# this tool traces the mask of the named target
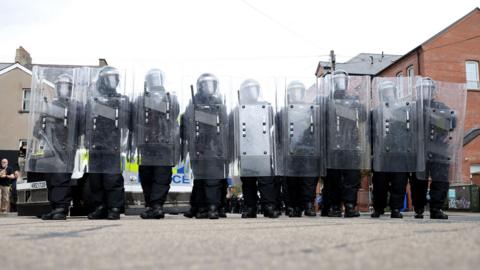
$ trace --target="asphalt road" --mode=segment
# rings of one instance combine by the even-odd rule
[[[356,219],[334,218],[280,218],[275,220],[262,218],[244,220],[238,215],[230,215],[227,219],[215,220],[193,220],[177,216],[168,216],[163,220],[143,220],[134,216],[122,217],[121,221],[91,221],[84,218],[72,218],[66,221],[42,221],[34,218],[10,216],[0,218],[0,269],[213,269],[423,269],[480,269],[480,214],[469,214],[451,213],[448,221],[415,220],[410,213],[402,220],[393,220],[388,217],[373,220],[366,214]]]

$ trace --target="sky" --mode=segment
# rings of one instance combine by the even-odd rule
[[[0,0],[0,62],[13,62],[15,54],[15,49],[22,45],[31,54],[34,63],[96,65],[99,58],[106,58],[109,64],[139,71],[154,67],[162,69],[166,73],[167,82],[175,82],[175,87],[182,87],[204,72],[213,72],[219,76],[256,77],[268,76],[313,77],[319,60],[328,60],[328,54],[333,48],[339,62],[345,61],[361,52],[395,54],[404,54],[480,5],[478,0],[445,1],[419,0],[388,1],[368,0],[355,1],[351,0],[322,1],[318,0],[271,1],[263,0],[158,0],[154,1],[144,0],[125,1],[117,0],[43,0]]]

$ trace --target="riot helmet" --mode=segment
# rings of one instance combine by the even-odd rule
[[[72,77],[66,74],[62,74],[58,76],[56,81],[55,82],[55,86],[57,94],[58,97],[65,98],[70,98],[72,91],[73,85],[72,81]]]
[[[346,71],[340,70],[336,70],[333,75],[333,88],[334,86],[333,92],[334,90],[333,97],[335,99],[342,99],[345,97],[347,89],[348,89],[348,74]]]
[[[416,82],[416,88],[418,93],[420,93],[423,100],[433,99],[433,95],[434,97],[436,90],[435,83],[431,78],[425,77],[427,78],[419,78]]]
[[[394,102],[392,101],[396,100],[397,90],[394,83],[392,81],[386,80],[387,81],[383,81],[379,84],[378,89],[381,101],[384,102]]]
[[[197,83],[197,90],[200,95],[205,96],[213,96],[218,94],[218,79],[212,74],[208,73],[204,73],[198,78]]]
[[[304,102],[305,100],[306,91],[305,86],[302,82],[298,81],[292,81],[287,87],[288,102],[291,103],[295,103]]]
[[[260,87],[259,83],[255,80],[251,79],[247,79],[241,84],[239,92],[240,103],[245,104],[258,102],[260,95]]]
[[[100,93],[101,94],[107,96],[113,95],[117,94],[116,89],[119,83],[119,72],[116,68],[108,66],[107,66],[103,68],[102,68],[99,73],[97,83],[97,88]]]
[[[164,73],[159,69],[150,69],[145,76],[144,85],[144,89],[145,93],[152,92],[162,92],[165,90],[164,87]]]

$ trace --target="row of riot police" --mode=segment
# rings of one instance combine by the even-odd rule
[[[358,189],[362,170],[373,170],[375,217],[383,214],[389,191],[393,216],[399,216],[399,202],[405,192],[406,178],[414,179],[412,187],[415,209],[423,209],[428,178],[432,180],[430,198],[444,197],[449,180],[457,170],[465,95],[460,86],[420,78],[414,83],[397,78],[375,78],[372,90],[369,76],[351,76],[341,71],[311,80],[278,79],[244,80],[224,79],[224,84],[213,74],[203,73],[190,88],[191,96],[183,111],[176,92],[166,89],[162,70],[153,69],[143,74],[143,86],[132,95],[126,93],[120,71],[109,66],[101,68],[79,68],[71,69],[35,67],[33,73],[29,139],[26,170],[31,178],[41,175],[47,180],[52,212],[42,215],[42,219],[65,219],[70,205],[72,180],[83,174],[88,176],[94,211],[87,216],[91,219],[118,219],[124,202],[124,182],[122,174],[127,163],[139,164],[138,174],[144,195],[146,209],[140,216],[145,219],[164,218],[164,205],[170,186],[173,167],[182,159],[190,164],[194,182],[187,217],[218,219],[225,216],[227,177],[241,179],[245,203],[242,218],[256,218],[258,193],[264,217],[277,218],[284,202],[290,217],[315,216],[313,204],[317,182],[320,177],[324,179],[323,198],[324,214],[333,217],[342,215],[342,204],[347,218],[359,216],[356,206]],[[431,210],[441,216],[441,201],[432,203]],[[305,82],[313,85],[306,89]]]

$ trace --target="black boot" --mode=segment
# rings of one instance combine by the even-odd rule
[[[266,205],[264,208],[264,217],[273,218],[278,218],[280,214],[279,213],[275,208],[273,205]]]
[[[416,208],[414,209],[415,213],[414,218],[417,219],[423,219],[424,217],[423,212],[424,214],[424,208],[418,209]]]
[[[106,219],[108,214],[106,207],[102,205],[102,206],[95,207],[97,208],[92,213],[88,214],[88,219],[93,219],[91,220],[100,219]]]
[[[191,207],[188,211],[184,213],[184,217],[191,218],[196,217],[196,216],[198,212],[198,208],[196,207]]]
[[[323,217],[328,217],[329,212],[330,208],[326,207],[322,207],[321,211],[320,212],[320,216]]]
[[[305,216],[314,217],[316,217],[316,213],[314,207],[312,203],[308,203],[305,205],[305,209],[304,212]]]
[[[333,206],[329,209],[328,216],[329,217],[342,217],[342,212],[339,206]]]
[[[433,208],[431,209],[430,210],[430,218],[433,219],[448,219],[448,215],[445,214],[442,210],[443,209]]]
[[[286,216],[290,216],[293,211],[293,208],[291,207],[286,207],[285,210],[285,214]]]
[[[346,218],[359,217],[360,215],[360,213],[356,210],[354,205],[349,203],[348,203],[346,204],[345,205],[345,210],[344,217]]]
[[[294,207],[292,211],[289,216],[289,217],[293,218],[291,217],[302,217],[302,209],[299,207]]]
[[[248,207],[242,212],[241,218],[256,218],[257,216],[257,210],[256,208]]]
[[[399,219],[403,218],[403,216],[400,211],[399,209],[392,209],[391,212],[391,218],[401,218]]]
[[[54,209],[50,212],[42,215],[41,218],[43,220],[66,220],[66,216],[68,212],[68,210],[62,207],[59,207]]]
[[[162,205],[155,205],[153,206],[141,214],[141,218],[144,219],[161,219],[165,217],[165,214]]]
[[[208,218],[211,219],[217,219],[219,218],[219,214],[218,209],[216,205],[210,205],[208,211]]]
[[[371,218],[378,218],[385,213],[384,212],[383,210],[378,210],[374,209],[374,211],[371,215]]]
[[[108,210],[107,220],[108,219],[109,220],[119,220],[120,218],[120,209],[118,208],[112,208]]]
[[[204,219],[208,218],[208,209],[203,207],[201,208],[199,208],[197,212],[195,217],[198,219]]]
[[[220,207],[218,211],[220,219],[221,218],[227,218],[226,212],[224,207]]]

